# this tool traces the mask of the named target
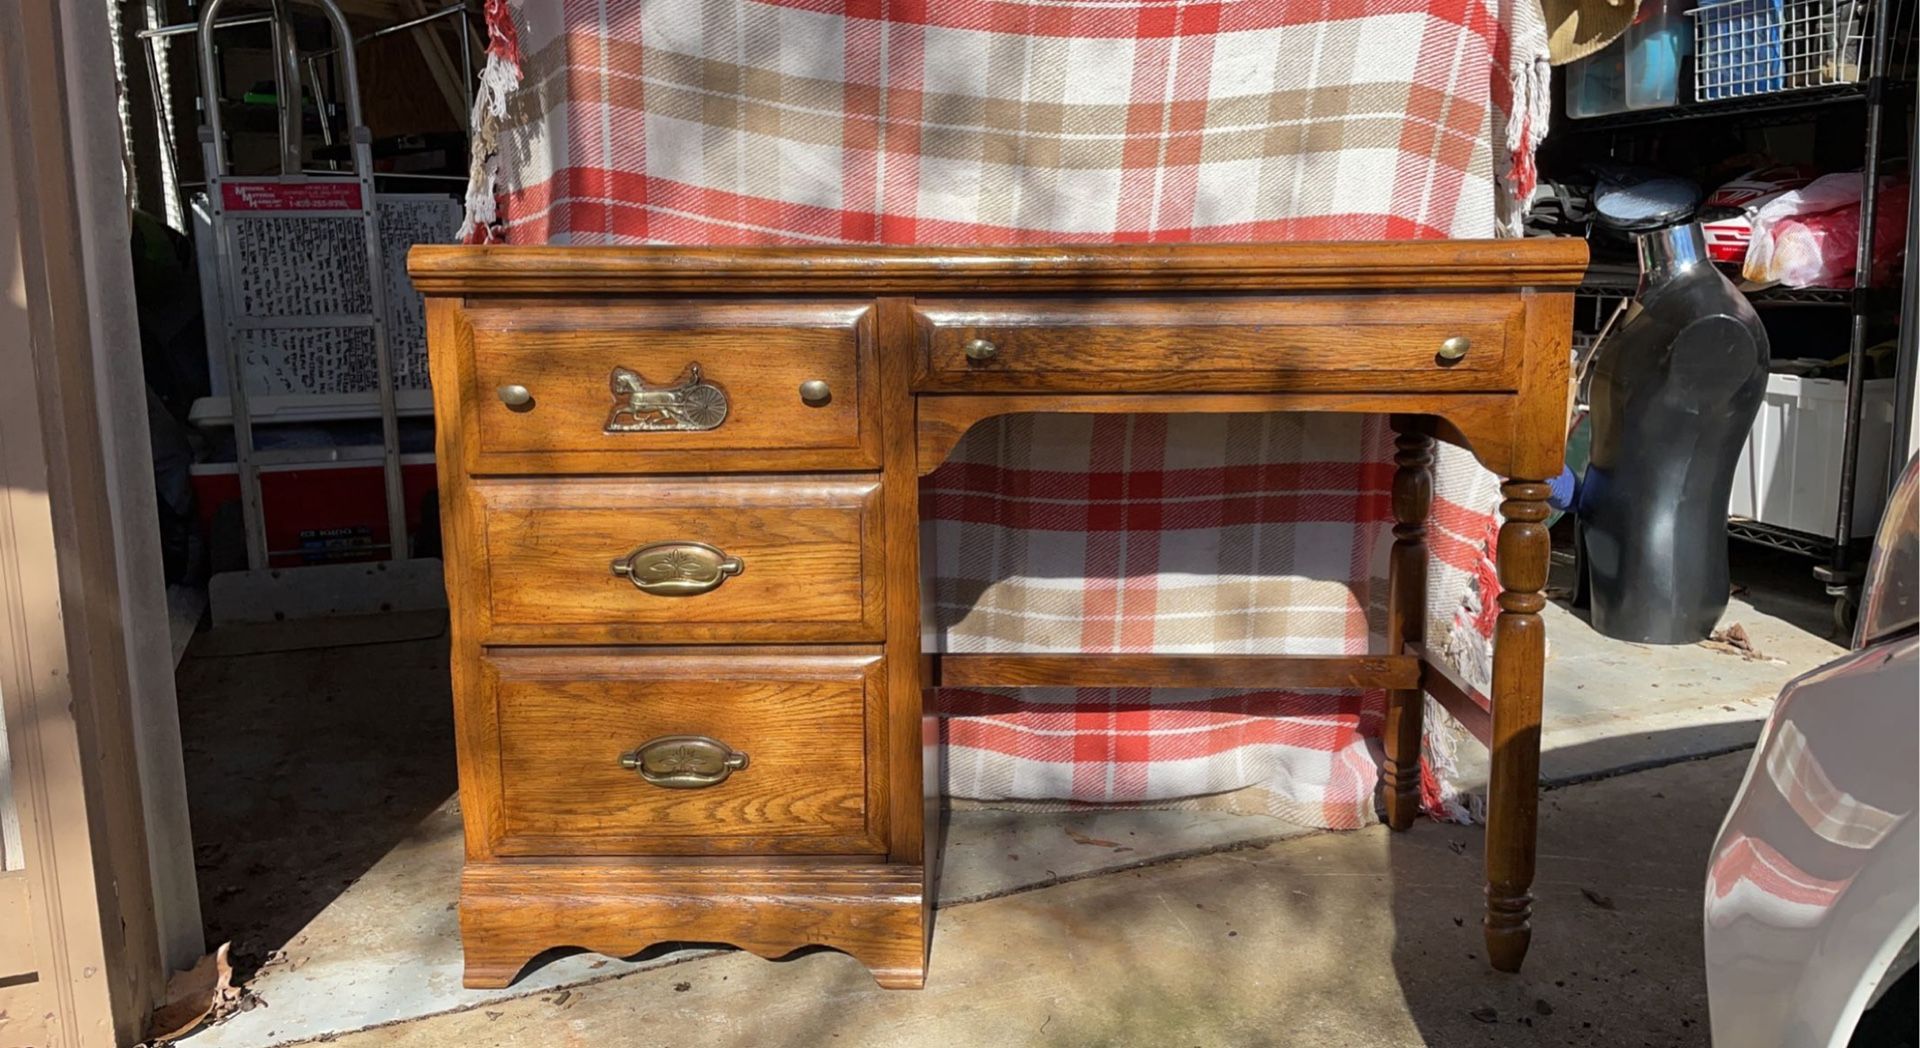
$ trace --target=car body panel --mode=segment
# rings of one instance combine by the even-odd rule
[[[1778,701],[1712,852],[1705,896],[1705,947],[1714,1044],[1745,1047],[1845,1045],[1869,999],[1920,924],[1920,844],[1914,811],[1920,778],[1920,642],[1911,632],[1872,643],[1789,683]]]

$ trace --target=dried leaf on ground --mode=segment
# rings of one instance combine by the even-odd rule
[[[1615,901],[1609,896],[1590,888],[1580,888],[1581,893],[1590,903],[1604,910],[1616,910]]]
[[[244,1007],[249,995],[244,989],[232,985],[233,970],[229,957],[231,943],[223,943],[216,951],[203,957],[192,969],[175,973],[168,981],[166,1000],[150,1017],[148,1039],[156,1044],[176,1040],[204,1024],[218,1022]]]
[[[1072,828],[1068,828],[1064,831],[1071,840],[1078,844],[1112,848],[1118,847],[1118,842],[1096,838],[1076,832]]]
[[[1722,629],[1715,630],[1707,640],[1699,642],[1702,647],[1725,654],[1736,655],[1746,661],[1785,664],[1780,660],[1771,658],[1754,646],[1742,624],[1735,622]]]

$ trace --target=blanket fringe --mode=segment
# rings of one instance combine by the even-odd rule
[[[497,191],[500,165],[498,147],[500,127],[506,115],[508,99],[523,78],[517,32],[507,0],[487,0],[484,11],[489,38],[485,65],[481,73],[471,116],[472,137],[465,211],[458,234],[467,243],[488,243],[497,240]]]
[[[1524,237],[1526,219],[1538,180],[1535,153],[1547,135],[1551,105],[1551,72],[1547,55],[1540,54],[1527,61],[1516,62],[1510,77],[1511,108],[1506,124],[1504,145],[1510,161],[1509,169],[1501,178],[1503,192],[1498,195],[1496,220],[1502,236]]]
[[[1469,685],[1483,692],[1490,690],[1493,652],[1491,637],[1499,609],[1495,596],[1499,590],[1496,556],[1498,520],[1489,519],[1481,541],[1475,576],[1449,622],[1443,654]],[[1485,821],[1485,798],[1459,789],[1458,744],[1467,731],[1430,695],[1425,702],[1426,715],[1421,772],[1422,807],[1431,817],[1444,821],[1466,824]]]

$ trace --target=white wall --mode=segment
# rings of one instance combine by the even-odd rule
[[[118,93],[114,78],[116,42],[101,0],[59,0],[66,39],[76,52],[65,61],[67,106],[77,139],[73,144],[77,168],[94,176],[82,182],[82,254],[93,277],[88,286],[99,410],[108,460],[109,485],[140,778],[160,942],[165,963],[175,970],[189,968],[204,952],[204,931],[199,907],[174,682],[140,348],[134,302]]]

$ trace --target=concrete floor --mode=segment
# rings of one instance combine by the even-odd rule
[[[939,916],[928,987],[920,992],[880,991],[856,961],[825,950],[778,963],[733,952],[341,1036],[337,1048],[464,1046],[643,1045],[815,1046],[820,1045],[1277,1045],[1358,1047],[1415,1045],[1705,1045],[1704,985],[1698,960],[1701,881],[1707,848],[1746,762],[1739,753],[1551,791],[1543,804],[1535,947],[1521,976],[1501,976],[1484,966],[1478,926],[1480,831],[1429,823],[1401,835],[1377,827],[1352,834],[1320,834],[1154,865],[945,908]]]
[[[1492,976],[1478,956],[1479,834],[1430,823],[1409,834],[1316,834],[1268,817],[1186,812],[1124,812],[1047,816],[992,812],[955,813],[928,991],[883,994],[851,959],[823,951],[776,964],[729,953],[660,950],[626,961],[579,955],[552,958],[505,991],[462,990],[454,907],[460,851],[443,638],[239,655],[198,639],[179,671],[184,735],[208,941],[233,940],[240,973],[265,1004],[187,1038],[189,1048],[274,1045],[337,1035],[346,1044],[907,1044],[1131,1043],[1504,1044],[1535,1035],[1552,1044],[1704,1044],[1697,956],[1700,864],[1747,754],[1688,760],[1750,745],[1780,683],[1839,650],[1824,637],[1826,609],[1799,562],[1737,562],[1735,580],[1762,580],[1728,609],[1770,659],[1754,662],[1702,648],[1648,648],[1605,640],[1557,605],[1551,615],[1543,778],[1561,784],[1543,803],[1540,913],[1534,958],[1520,979]],[[1669,766],[1594,783],[1587,780],[1660,764]],[[1582,887],[1614,901],[1610,910],[1586,900]]]

